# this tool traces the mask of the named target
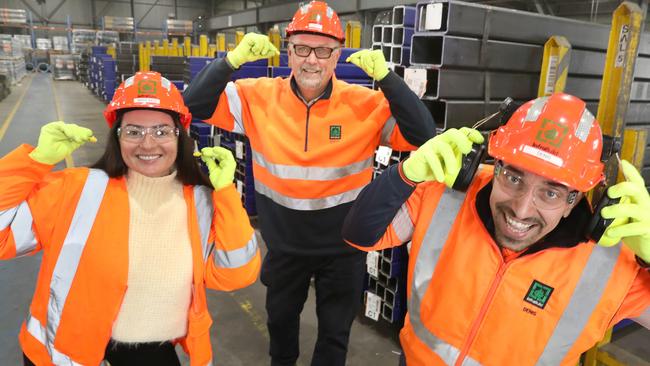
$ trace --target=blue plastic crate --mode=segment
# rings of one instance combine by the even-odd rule
[[[338,79],[361,79],[368,78],[368,75],[360,68],[355,65],[348,63],[338,63],[335,69],[335,74]]]
[[[250,66],[247,64],[241,67],[232,74],[232,80],[242,79],[247,78],[252,78],[267,77],[267,66]]]

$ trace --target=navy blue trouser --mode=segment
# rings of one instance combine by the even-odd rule
[[[299,355],[299,339],[300,315],[307,297],[312,276],[314,277],[316,294],[316,311],[318,319],[318,333],[311,364],[313,366],[345,366],[349,335],[352,322],[361,303],[366,255],[362,252],[337,256],[296,256],[269,251],[263,261],[260,280],[267,287],[266,304],[270,342],[271,365],[275,366],[294,365]]]

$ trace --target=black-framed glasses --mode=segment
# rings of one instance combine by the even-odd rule
[[[330,58],[332,54],[335,50],[339,49],[339,47],[332,48],[328,47],[312,47],[305,45],[291,44],[293,48],[296,55],[305,58],[309,56],[313,51],[317,59],[326,59]]]
[[[146,127],[135,125],[128,125],[117,129],[117,134],[119,138],[132,142],[139,142],[143,140],[147,134],[151,135],[156,141],[164,142],[172,140],[179,136],[179,129],[175,127],[167,125],[162,125],[150,127]]]
[[[565,204],[571,204],[574,202],[578,192],[574,190],[570,191],[565,187],[550,185],[546,184],[530,186],[530,185],[521,174],[505,165],[500,161],[496,161],[494,172],[496,181],[503,191],[515,198],[519,198],[525,195],[531,188],[533,191],[533,203],[537,208],[548,210],[558,208]]]

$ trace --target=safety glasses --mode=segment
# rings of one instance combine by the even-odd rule
[[[520,198],[527,194],[532,188],[533,192],[533,202],[536,207],[540,209],[547,210],[556,209],[566,204],[571,204],[574,202],[578,192],[574,190],[570,192],[567,187],[561,185],[545,184],[539,184],[531,187],[530,183],[526,181],[525,175],[515,169],[505,165],[500,161],[496,161],[494,172],[496,182],[503,191],[514,198]]]
[[[120,139],[131,142],[139,142],[143,141],[147,133],[157,141],[162,142],[167,142],[176,139],[179,135],[179,129],[168,125],[162,125],[150,127],[145,127],[134,125],[128,125],[117,129],[117,134]]]
[[[293,48],[296,55],[304,58],[309,57],[312,52],[313,51],[317,59],[326,59],[330,58],[333,52],[338,49],[338,47],[334,48],[326,47],[312,47],[304,45],[291,44]]]

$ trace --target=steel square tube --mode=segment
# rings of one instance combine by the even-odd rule
[[[481,39],[446,35],[444,36],[434,33],[418,33],[413,36],[411,51],[411,65],[434,67],[470,68],[524,72],[539,73],[543,56],[543,46],[530,44],[491,40],[487,42],[487,47],[484,59],[481,63]],[[605,52],[575,49],[571,51],[569,75],[586,75],[601,76],[605,67]],[[635,72],[635,78],[650,78],[650,57],[638,57]]]
[[[410,48],[401,46],[392,46],[391,50],[391,54],[390,61],[395,64],[405,66],[410,66]]]
[[[395,319],[395,315],[393,311],[393,307],[388,304],[384,302],[382,308],[382,318],[383,318],[388,321],[388,322],[393,323]]]
[[[392,46],[391,46],[388,44],[382,44],[381,48],[384,55],[385,60],[390,60],[391,58],[391,54]]]
[[[393,29],[392,40],[392,44],[398,46],[398,45],[409,46],[411,45],[411,40],[413,36],[414,32],[414,28],[409,27],[395,26]]]
[[[391,305],[391,307],[395,305],[395,293],[387,289],[385,292],[383,299],[384,302],[390,305]]]
[[[536,45],[498,41],[488,41],[485,60],[481,61],[481,40],[474,38],[451,36],[429,33],[417,33],[413,35],[411,47],[411,65],[430,67],[454,67],[505,70],[516,72],[539,72],[543,55],[543,47]]]
[[[392,44],[393,26],[391,25],[384,25],[382,31],[382,37],[381,41],[383,45],[388,45]]]
[[[404,77],[404,73],[405,67],[402,65],[394,65],[393,64],[392,69],[396,74],[402,78]]]
[[[477,71],[465,70],[441,69],[434,69],[431,73],[431,78],[427,77],[428,83],[432,83],[431,88],[427,84],[427,91],[432,91],[429,93],[425,93],[423,99],[484,99],[484,87],[489,74],[489,85],[490,99],[503,99],[507,97],[526,100],[535,98],[537,94],[539,76],[534,74]]]
[[[375,43],[380,43],[382,42],[383,30],[384,25],[374,25],[372,29],[372,42]]]
[[[383,299],[383,296],[384,298],[386,288],[385,287],[380,281],[378,281],[376,286],[376,290],[375,294],[381,298]]]
[[[393,11],[392,22],[393,25],[399,25],[407,27],[412,27],[415,25],[416,11],[416,7],[414,6],[396,5],[398,6],[393,7]]]
[[[444,34],[482,38],[486,28],[489,30],[489,39],[531,43],[543,45],[551,35],[560,35],[566,37],[574,49],[606,50],[608,43],[610,29],[609,25],[595,23],[534,13],[453,0],[430,0],[416,4],[416,31],[435,31]],[[639,54],[650,55],[650,36],[643,34],[639,43]],[[426,19],[439,19],[440,23],[430,26]],[[486,18],[489,22],[487,27],[484,25]]]

